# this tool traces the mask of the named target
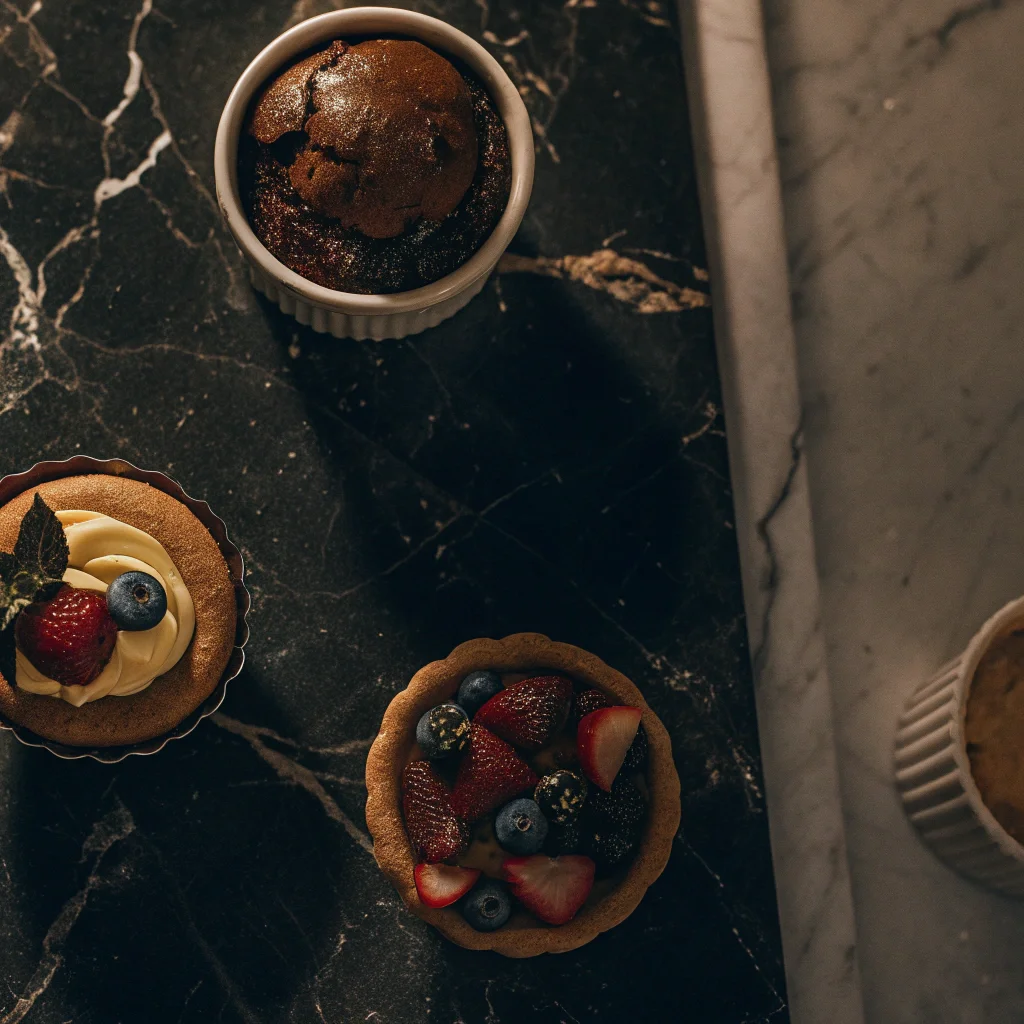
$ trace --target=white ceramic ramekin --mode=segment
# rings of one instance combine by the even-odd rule
[[[239,249],[248,262],[253,285],[302,324],[339,337],[381,340],[409,336],[441,323],[467,304],[480,290],[519,227],[529,202],[534,172],[534,142],[529,116],[520,94],[496,60],[477,41],[442,21],[414,12],[390,8],[361,7],[327,13],[298,24],[271,42],[248,66],[230,93],[218,126],[214,157],[216,188],[220,207]],[[475,72],[487,88],[507,129],[512,165],[512,181],[508,204],[494,231],[474,255],[452,273],[427,286],[401,293],[368,295],[337,291],[309,282],[276,259],[258,239],[247,221],[239,195],[237,161],[238,141],[249,104],[259,87],[301,53],[333,39],[376,34],[412,37],[447,55],[456,57]]]
[[[1024,597],[1007,604],[984,624],[965,650],[913,693],[900,720],[895,743],[895,780],[907,814],[925,842],[952,868],[988,887],[1013,896],[1024,897],[1024,847],[1004,830],[983,802],[971,772],[964,732],[967,697],[977,666],[993,640],[1024,622]]]

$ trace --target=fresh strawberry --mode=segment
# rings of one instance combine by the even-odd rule
[[[613,706],[613,700],[601,690],[595,688],[582,691],[576,695],[575,709],[577,720],[594,711],[599,709]],[[641,723],[638,729],[636,736],[627,753],[623,763],[623,768],[630,771],[640,771],[645,768],[648,750],[648,743],[646,731]]]
[[[480,870],[442,864],[421,864],[416,865],[414,872],[415,884],[421,900],[424,904],[432,908],[441,908],[451,905],[472,888],[480,874]]]
[[[521,792],[534,787],[539,780],[531,769],[516,753],[514,749],[474,720],[471,727],[468,751],[460,763],[452,796],[452,805],[458,817],[468,822],[474,821],[508,801]]]
[[[581,766],[589,779],[602,789],[609,792],[630,747],[636,737],[642,713],[638,708],[624,706],[614,706],[596,710],[584,716],[580,721],[577,733],[577,753]]]
[[[86,685],[97,677],[111,657],[117,638],[117,626],[108,611],[104,595],[99,592],[63,585],[51,600],[35,602],[24,609],[15,622],[15,637],[17,646],[39,672],[65,685]]]
[[[562,925],[572,919],[586,900],[592,888],[596,868],[593,860],[583,855],[566,855],[553,858],[543,855],[505,859],[502,871],[522,905],[541,920],[553,925]]]
[[[557,676],[541,676],[520,681],[503,689],[484,704],[474,717],[474,722],[485,727],[501,738],[519,747],[530,750],[540,749],[566,722],[572,702],[572,686],[568,679]]]
[[[457,857],[468,844],[468,830],[453,811],[450,791],[428,761],[417,761],[406,765],[402,775],[402,806],[407,831],[414,847],[422,858],[431,864]]]

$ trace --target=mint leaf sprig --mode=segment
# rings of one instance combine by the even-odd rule
[[[23,609],[61,583],[68,563],[69,549],[62,525],[57,517],[37,492],[29,510],[23,518],[13,553],[0,552],[0,630],[5,629]]]

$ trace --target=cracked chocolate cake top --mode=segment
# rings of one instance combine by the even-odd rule
[[[308,138],[291,162],[290,179],[297,192],[314,209],[374,238],[394,237],[420,216],[439,222],[458,205],[472,181],[477,166],[477,145],[471,100],[465,81],[448,61],[419,42],[383,38],[351,45],[337,40],[328,49],[294,66],[269,85],[253,111],[252,133],[261,143],[273,143],[289,131],[303,131]]]
[[[404,290],[426,284],[454,270],[478,248],[496,224],[509,198],[511,169],[506,131],[487,92],[475,78],[420,42],[395,39],[374,39],[352,44],[340,40],[289,67],[269,82],[252,106],[240,150],[241,192],[256,235],[278,259],[309,280],[335,289],[368,293]]]

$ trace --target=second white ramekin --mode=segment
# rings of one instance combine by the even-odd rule
[[[1007,604],[984,624],[963,653],[948,663],[913,693],[899,722],[894,756],[896,785],[909,818],[930,848],[952,868],[988,887],[1013,896],[1024,897],[1024,847],[1005,831],[983,802],[971,772],[964,731],[968,693],[978,664],[993,640],[1024,621],[1024,597]]]
[[[218,202],[230,230],[248,264],[253,285],[300,323],[337,337],[382,340],[408,336],[435,326],[465,306],[481,289],[519,227],[530,199],[534,170],[534,140],[529,116],[519,92],[495,59],[476,41],[443,21],[410,11],[379,7],[360,7],[328,13],[302,22],[275,39],[250,63],[235,85],[221,115],[215,143],[214,164]],[[239,194],[237,161],[239,137],[252,97],[272,76],[303,52],[334,39],[377,34],[411,37],[463,62],[482,80],[503,119],[508,136],[512,167],[510,199],[498,224],[479,250],[454,272],[423,288],[392,294],[365,295],[328,289],[308,281],[277,260],[256,237],[245,215]]]

